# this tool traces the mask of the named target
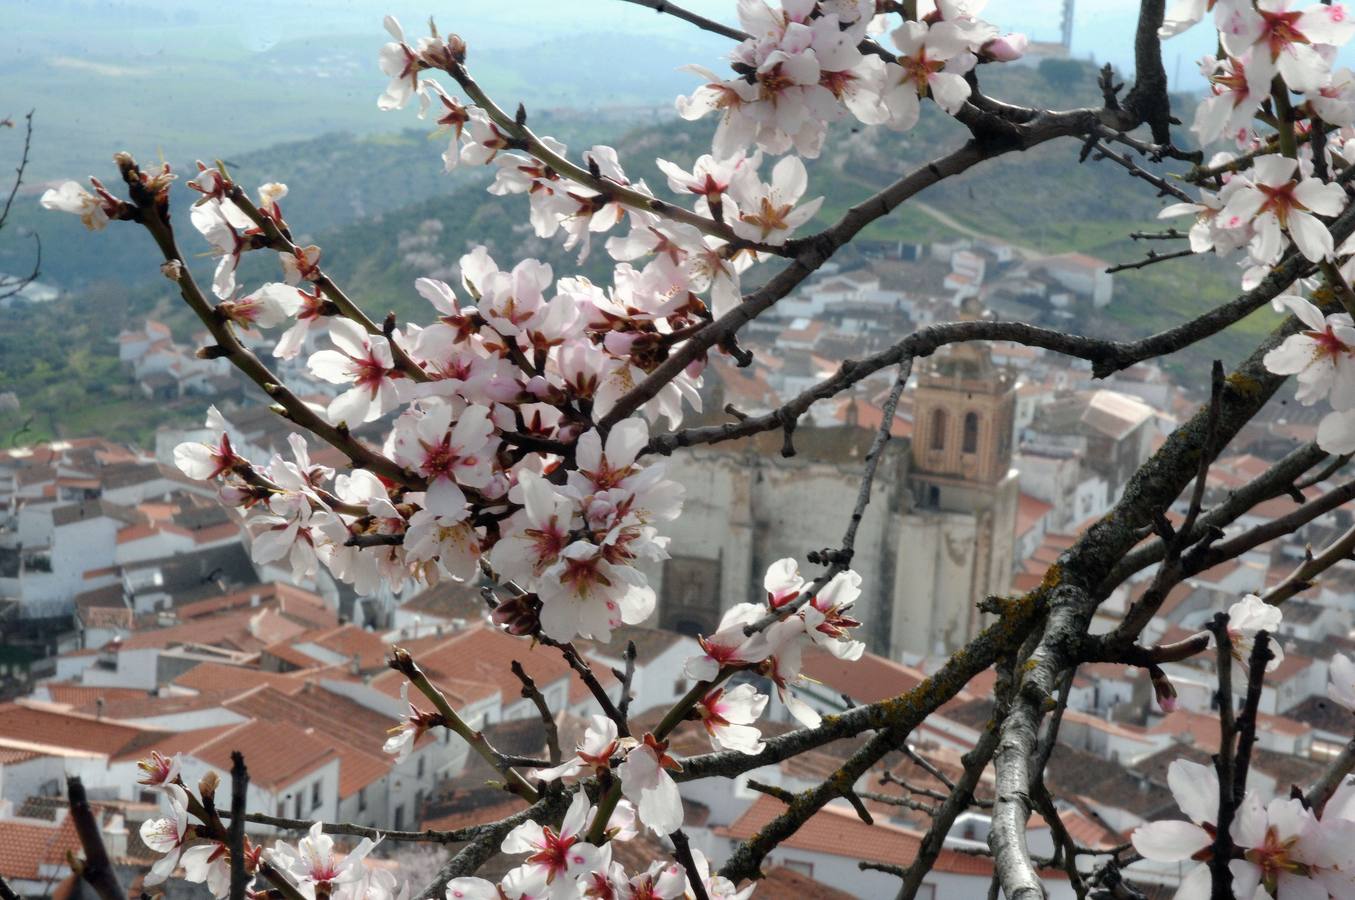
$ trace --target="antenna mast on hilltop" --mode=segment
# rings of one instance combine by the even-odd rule
[[[1066,50],[1071,51],[1071,44],[1073,28],[1074,6],[1074,0],[1063,0],[1061,27],[1061,44]]]

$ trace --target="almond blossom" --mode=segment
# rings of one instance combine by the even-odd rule
[[[364,838],[348,853],[336,852],[334,839],[323,832],[323,823],[317,822],[310,827],[306,837],[299,840],[295,849],[279,840],[273,850],[268,852],[269,862],[290,876],[300,891],[311,900],[321,896],[327,896],[337,887],[360,879],[363,874],[363,860],[377,845],[369,838]]]
[[[431,728],[442,723],[440,714],[421,711],[409,700],[409,682],[403,682],[401,686],[400,702],[402,707],[408,707],[408,712],[402,715],[400,722],[389,730],[389,736],[383,745],[383,752],[394,755],[398,764],[408,759],[418,740]]]
[[[1197,862],[1183,877],[1175,896],[1184,900],[1210,897],[1211,875],[1208,863],[1216,829],[1214,823],[1219,813],[1219,792],[1217,776],[1212,769],[1187,760],[1177,759],[1169,765],[1167,773],[1168,784],[1180,809],[1190,821],[1168,820],[1153,821],[1140,826],[1131,834],[1131,841],[1135,850],[1146,859],[1160,862],[1183,863],[1189,860]],[[1237,895],[1250,897],[1250,893]]]
[[[931,26],[921,22],[911,21],[892,32],[891,37],[899,52],[896,63],[887,64],[882,99],[889,112],[891,126],[909,130],[916,124],[920,114],[920,99],[930,95],[945,112],[954,115],[969,97],[971,90],[963,75],[976,65],[976,57],[968,49],[968,43],[962,31],[951,22],[941,22]]]
[[[1318,89],[1329,75],[1329,67],[1316,45],[1342,45],[1355,34],[1355,21],[1351,21],[1350,12],[1340,3],[1312,5],[1301,11],[1289,9],[1290,0],[1257,0],[1255,6],[1248,0],[1222,0],[1217,16],[1221,43],[1232,57],[1241,57],[1250,52],[1251,65],[1257,69],[1257,83],[1267,82],[1277,72],[1291,90],[1306,91]]]
[[[1283,662],[1284,654],[1281,644],[1277,639],[1282,618],[1282,613],[1279,607],[1268,604],[1255,594],[1246,594],[1242,600],[1229,607],[1228,614],[1228,630],[1234,667],[1234,676],[1231,681],[1234,692],[1245,692],[1248,674],[1246,668],[1258,634],[1263,631],[1270,635],[1269,648],[1273,654],[1266,666],[1266,671],[1273,671]]]
[[[249,244],[227,218],[223,211],[223,205],[215,200],[201,205],[193,206],[190,211],[190,221],[211,246],[211,255],[219,258],[213,277],[212,286],[213,293],[220,299],[228,299],[234,294],[236,286],[236,272],[242,254],[249,249]]]
[[[178,865],[180,856],[191,835],[187,834],[188,823],[187,792],[178,784],[164,784],[161,789],[170,809],[170,815],[148,819],[141,824],[139,832],[142,841],[148,849],[161,856],[152,865],[150,871],[145,877],[145,885],[150,886],[162,883],[172,874]]]
[[[604,715],[595,714],[590,717],[590,723],[576,749],[576,755],[554,767],[535,770],[535,777],[547,781],[573,776],[587,769],[600,772],[609,770],[611,758],[619,752],[618,730],[614,721]]]
[[[1347,312],[1326,316],[1312,303],[1295,294],[1284,294],[1274,300],[1275,308],[1292,312],[1306,328],[1285,338],[1281,344],[1267,353],[1262,361],[1268,370],[1278,375],[1295,375],[1297,384],[1296,399],[1306,407],[1328,397],[1336,410],[1355,409],[1355,331],[1355,325]]]
[[[224,317],[247,333],[257,334],[257,328],[273,328],[299,312],[302,298],[298,290],[290,285],[273,283],[264,285],[253,293],[239,299],[223,301],[217,308]]]
[[[424,477],[428,484],[423,507],[440,516],[459,517],[464,515],[467,501],[461,487],[480,488],[489,484],[497,439],[492,438],[494,429],[488,408],[472,404],[456,415],[451,404],[435,403],[427,406],[421,415],[408,413],[400,417],[395,426],[393,448],[396,461]]]
[[[725,612],[714,634],[697,638],[704,654],[687,659],[683,672],[689,677],[702,681],[714,681],[723,667],[739,668],[754,665],[766,659],[771,649],[764,634],[759,632],[749,636],[744,629],[767,613],[766,608],[755,604],[744,603],[735,605]]]
[[[735,750],[753,755],[760,752],[766,747],[757,728],[753,727],[769,699],[766,695],[758,693],[753,685],[744,683],[727,690],[718,687],[709,692],[697,703],[695,710],[713,745],[718,749]]]
[[[769,244],[784,244],[792,232],[813,218],[823,203],[821,196],[797,206],[809,183],[804,163],[797,156],[787,156],[777,162],[772,171],[772,181],[768,185],[753,176],[732,185],[731,196],[737,208],[729,223],[737,235],[749,240]]]
[[[1343,883],[1347,891],[1350,887],[1349,876],[1341,872],[1355,862],[1355,849],[1347,839],[1339,844],[1331,839],[1324,825],[1297,799],[1277,797],[1265,805],[1253,794],[1248,794],[1239,805],[1231,835],[1235,844],[1242,850],[1243,858],[1230,863],[1236,896],[1248,897],[1257,896],[1259,887],[1277,898],[1298,897],[1327,898],[1326,882]],[[1338,896],[1348,896],[1344,889]]]
[[[421,111],[427,106],[427,95],[420,89],[418,56],[406,42],[400,23],[394,16],[388,15],[383,18],[383,25],[394,40],[384,45],[379,52],[379,64],[381,69],[391,80],[377,101],[381,110],[402,109],[414,95],[419,95]]]
[[[1231,135],[1248,126],[1252,117],[1266,98],[1270,87],[1268,82],[1259,79],[1256,68],[1249,68],[1243,60],[1225,56],[1220,59],[1213,56],[1205,56],[1200,61],[1200,72],[1210,83],[1212,94],[1197,105],[1192,129],[1202,145],[1212,143],[1224,135]]]
[[[1327,227],[1315,217],[1339,215],[1345,205],[1345,190],[1339,185],[1297,175],[1298,161],[1274,154],[1257,157],[1249,176],[1236,176],[1241,185],[1231,196],[1219,217],[1224,228],[1235,228],[1249,222],[1255,231],[1250,250],[1257,261],[1264,264],[1277,263],[1283,252],[1282,234],[1288,234],[1305,257],[1315,262],[1330,258],[1333,252],[1333,240]]]
[[[1337,652],[1331,659],[1329,665],[1329,682],[1327,688],[1327,694],[1333,701],[1355,712],[1355,662],[1345,655]]]
[[[215,444],[210,445],[194,441],[185,442],[176,446],[173,453],[176,466],[187,476],[199,480],[213,480],[231,473],[237,465],[245,462],[235,451],[231,441],[228,424],[214,405],[208,409],[205,427],[220,434]]]
[[[157,751],[152,750],[150,757],[138,761],[137,767],[143,775],[136,783],[154,788],[164,788],[175,783],[179,779],[180,767],[179,755],[175,754],[167,758]]]
[[[629,750],[624,761],[615,768],[621,782],[623,795],[635,805],[641,822],[660,835],[667,835],[681,828],[684,819],[680,792],[667,770],[680,770],[681,766],[667,754],[667,744],[647,732],[641,742]]]
[[[316,351],[308,361],[308,367],[314,375],[334,384],[352,384],[351,388],[332,400],[326,412],[334,424],[347,423],[351,427],[376,419],[397,406],[397,393],[394,379],[397,374],[389,341],[384,336],[370,334],[358,324],[343,318],[335,318],[330,324],[330,338],[336,349]]]
[[[581,790],[575,793],[558,831],[530,820],[517,825],[504,839],[500,849],[509,854],[530,854],[524,863],[508,876],[517,877],[518,883],[534,896],[562,900],[573,900],[577,895],[577,880],[599,866],[601,855],[599,849],[582,838],[591,811],[586,794]]]
[[[100,189],[100,197],[92,194],[75,181],[65,181],[57,187],[46,190],[40,198],[41,205],[48,210],[71,213],[77,215],[88,230],[95,231],[103,229],[111,218],[117,215],[122,204],[101,188],[100,184],[95,180],[96,189]]]

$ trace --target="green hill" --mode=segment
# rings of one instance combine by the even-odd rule
[[[411,289],[414,277],[447,271],[469,247],[484,242],[503,264],[528,255],[546,259],[562,274],[577,270],[571,253],[530,233],[523,197],[495,197],[484,192],[484,169],[443,174],[439,156],[446,144],[420,131],[370,137],[331,135],[239,155],[229,160],[242,182],[285,181],[292,188],[283,208],[298,237],[321,244],[326,267],[375,316],[393,309],[401,318],[425,319],[427,306]],[[166,407],[146,403],[117,363],[112,336],[152,314],[166,320],[182,340],[197,324],[166,287],[148,237],[134,227],[115,224],[103,233],[88,235],[73,217],[44,213],[32,201],[16,212],[15,224],[39,229],[46,249],[44,279],[70,289],[69,296],[45,306],[0,310],[0,384],[21,398],[20,412],[0,410],[0,443],[26,425],[22,439],[95,432],[122,439],[144,439],[161,420],[202,415],[198,400]],[[993,161],[925,192],[864,232],[867,238],[926,241],[956,236],[951,224],[1048,252],[1078,250],[1115,262],[1136,258],[1146,250],[1126,237],[1133,230],[1158,227],[1154,217],[1164,201],[1111,163],[1076,164],[1080,144],[1067,140]],[[810,165],[811,194],[827,197],[817,225],[826,225],[869,192],[965,140],[959,124],[930,110],[916,129],[904,134],[837,127],[821,159]],[[1231,264],[1211,259],[1166,263],[1116,276],[1115,301],[1090,329],[1124,338],[1163,328],[1234,294],[1237,275]],[[707,150],[713,123],[677,123],[664,112],[532,113],[531,126],[568,142],[574,156],[594,142],[615,143],[631,177],[644,177],[662,196],[666,187],[651,162],[657,155],[687,164]],[[983,78],[990,93],[1019,102],[1063,106],[1098,103],[1091,67],[1007,67]],[[1218,337],[1182,365],[1198,368],[1217,355],[1230,362],[1246,351],[1272,318],[1261,312]],[[19,271],[28,248],[7,231],[0,245],[0,271]],[[251,259],[243,270],[244,283],[274,277],[273,259]],[[609,263],[598,241],[584,273],[604,277]],[[179,188],[175,203],[179,222],[193,196]],[[186,251],[200,250],[192,233],[186,236]]]

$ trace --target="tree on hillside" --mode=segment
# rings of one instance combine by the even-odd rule
[[[1339,3],[1285,12],[1283,0],[1219,0],[1205,23],[1205,4],[1142,0],[1133,42],[1137,75],[1128,91],[1103,69],[1100,107],[1045,110],[983,93],[983,68],[1019,59],[1027,42],[976,17],[979,3],[824,0],[741,1],[735,28],[659,0],[630,0],[730,39],[732,72],[696,71],[703,82],[677,105],[683,119],[719,119],[710,154],[660,163],[667,185],[634,183],[610,146],[575,153],[533,130],[528,110],[498,103],[472,77],[474,41],[450,34],[410,39],[390,17],[379,66],[390,79],[378,105],[395,110],[415,101],[450,132],[446,167],[488,165],[507,208],[526,214],[536,234],[615,262],[611,285],[558,273],[536,260],[494,260],[482,247],[461,258],[459,286],[421,277],[414,287],[434,307],[427,325],[372,316],[325,272],[322,247],[297,245],[282,210],[286,187],[264,183],[252,197],[221,164],[200,167],[186,186],[200,194],[189,221],[218,259],[210,286],[193,278],[167,205],[174,173],[117,156],[121,186],[62,184],[42,200],[99,228],[112,220],[143,226],[163,256],[162,269],[213,337],[202,356],[229,359],[266,394],[276,412],[349,460],[342,473],[314,462],[299,438],[292,459],[246,460],[215,408],[207,418],[217,440],[178,447],[176,460],[188,476],[213,482],[247,521],[257,562],[287,562],[301,578],[322,567],[363,594],[446,578],[481,579],[498,628],[561,653],[600,708],[580,745],[524,761],[499,752],[403,648],[389,662],[408,681],[409,707],[386,746],[401,756],[430,731],[448,730],[466,742],[525,807],[510,816],[445,836],[294,822],[244,808],[247,760],[237,759],[228,817],[214,781],[186,785],[173,758],[147,761],[142,784],[161,792],[171,812],[142,831],[146,845],[163,855],[147,885],[176,871],[236,899],[251,885],[286,898],[402,896],[397,876],[361,865],[374,840],[460,842],[429,883],[406,886],[419,897],[744,897],[773,851],[830,802],[846,798],[869,824],[861,783],[978,674],[996,670],[993,712],[959,774],[928,796],[890,795],[883,802],[922,804],[932,823],[900,879],[899,897],[916,897],[988,770],[995,777],[988,850],[1001,893],[1022,900],[1046,896],[1054,870],[1077,896],[1134,897],[1138,862],[1186,863],[1180,897],[1352,897],[1355,874],[1355,741],[1317,779],[1264,806],[1247,783],[1262,690],[1282,651],[1274,639],[1287,600],[1355,549],[1355,528],[1298,562],[1286,580],[1218,611],[1205,630],[1165,644],[1144,638],[1149,622],[1177,584],[1299,527],[1355,496],[1349,483],[1310,497],[1355,451],[1354,207],[1349,201],[1355,81],[1329,62],[1355,29]],[[980,632],[909,692],[823,718],[799,697],[802,650],[816,646],[847,662],[861,657],[853,552],[898,405],[918,361],[976,342],[1009,341],[1086,361],[1098,378],[1190,349],[1269,303],[1291,315],[1230,371],[1216,362],[1208,398],[1135,474],[1115,506],[1067,548],[1030,593],[986,598]],[[938,183],[1002,157],[1060,142],[1077,144],[1113,178],[1129,173],[1191,225],[1154,235],[1180,249],[1148,255],[1138,266],[1215,252],[1242,260],[1241,293],[1206,313],[1127,342],[967,314],[905,334],[760,416],[729,408],[719,421],[683,426],[716,359],[748,364],[739,333],[823,267],[862,231]],[[629,712],[630,667],[611,694],[576,644],[649,619],[657,601],[639,566],[672,555],[664,528],[682,514],[683,485],[670,478],[664,458],[682,449],[779,433],[782,454],[795,454],[797,428],[813,404],[840,396],[880,372],[891,376],[878,430],[859,466],[859,490],[843,500],[841,541],[771,566],[759,604],[723,598],[724,617],[683,671],[695,685],[652,726],[641,730]],[[1150,822],[1112,852],[1082,847],[1064,825],[1045,776],[1079,665],[1113,661],[1148,672],[1163,710],[1176,702],[1164,664],[1202,655],[1215,660],[1221,745],[1211,767],[1180,759],[1168,774],[1186,820]],[[927,102],[965,126],[970,137],[889,183],[817,233],[804,228],[819,209],[801,157],[817,157],[828,128],[870,127],[884,146],[914,125]],[[851,737],[861,742],[828,778],[799,793],[764,787],[782,806],[724,859],[707,859],[685,834],[679,782],[732,778]],[[1313,443],[1303,444],[1213,506],[1204,502],[1210,464],[1293,374],[1300,402],[1328,409]],[[1213,21],[1222,51],[1206,65],[1213,89],[1192,122],[1200,145],[1238,138],[1240,149],[1209,158],[1175,144],[1161,41]],[[284,326],[272,355],[296,358],[310,332],[327,336],[308,369],[342,390],[326,407],[302,401],[240,335]],[[1151,583],[1109,633],[1090,634],[1092,618],[1115,587],[1151,569]],[[613,849],[641,831],[654,832],[672,855],[644,871],[625,870]],[[747,676],[760,675],[803,727],[765,737],[756,724],[769,700]],[[282,280],[243,288],[235,270],[244,253],[277,253]],[[86,826],[84,876],[108,900],[123,895]],[[667,741],[689,719],[705,726],[712,752],[675,759]],[[265,850],[244,834],[248,821],[309,833]],[[1333,665],[1332,698],[1355,707],[1355,668],[1341,656]],[[1293,512],[1258,527],[1241,523],[1255,505],[1295,495]],[[1044,818],[1054,838],[1053,858],[1035,858],[1027,834],[1032,814]],[[501,852],[520,863],[497,885],[475,874]],[[1039,201],[1012,184],[1008,201],[1039,217]],[[550,734],[555,712],[524,678]],[[334,851],[330,833],[362,839],[348,855]],[[766,267],[757,289],[743,289],[751,266]],[[394,414],[375,440],[355,433]]]

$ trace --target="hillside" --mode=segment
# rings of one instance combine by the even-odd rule
[[[411,131],[367,137],[332,135],[239,155],[230,160],[238,176],[247,181],[283,180],[293,189],[282,206],[298,236],[323,246],[326,266],[376,316],[393,309],[401,318],[424,319],[427,307],[410,287],[423,274],[449,275],[457,257],[477,243],[486,243],[502,263],[528,255],[547,259],[561,274],[577,270],[571,254],[530,234],[522,197],[497,198],[484,192],[484,170],[441,171],[442,140]],[[38,227],[47,249],[44,279],[71,289],[70,295],[43,307],[0,310],[0,383],[23,400],[19,412],[0,405],[0,442],[93,432],[121,439],[145,439],[160,420],[201,413],[197,401],[166,408],[145,402],[117,366],[112,336],[150,314],[165,319],[183,340],[197,325],[160,278],[149,240],[135,228],[115,226],[100,234],[87,234],[73,218],[44,213],[31,202],[18,213],[18,224]],[[1125,237],[1132,230],[1153,226],[1162,201],[1111,163],[1074,164],[1080,145],[1069,140],[997,160],[926,192],[865,232],[867,238],[925,241],[957,236],[956,226],[1048,252],[1081,251],[1112,261],[1131,260],[1144,252]],[[827,197],[817,225],[828,224],[872,189],[964,140],[964,129],[941,115],[929,115],[907,135],[839,129],[821,159],[810,165],[811,193]],[[1116,275],[1116,300],[1093,327],[1125,338],[1156,330],[1233,294],[1236,276],[1228,263],[1195,260]],[[596,141],[616,143],[632,177],[642,176],[660,190],[664,184],[651,163],[656,155],[687,163],[709,147],[710,125],[677,128],[663,113],[532,114],[533,127],[567,141],[574,153]],[[986,78],[992,93],[1019,101],[1065,105],[1097,102],[1089,67],[1011,68]],[[1229,362],[1245,351],[1272,318],[1262,312],[1220,336],[1181,364],[1204,367],[1215,354]],[[0,271],[17,267],[26,248],[7,236],[0,251]],[[244,271],[245,278],[271,277],[272,260],[256,259]],[[582,271],[594,277],[605,275],[607,261],[600,247]],[[176,199],[179,222],[192,197],[181,189]]]

